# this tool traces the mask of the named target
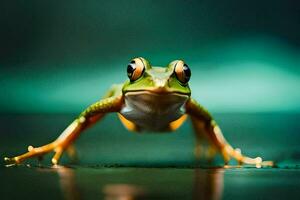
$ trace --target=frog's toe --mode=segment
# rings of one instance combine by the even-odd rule
[[[247,164],[259,166],[261,165],[263,161],[261,157],[252,158],[244,156],[242,156],[242,158],[240,162],[242,163],[240,164]]]
[[[7,166],[18,164],[20,163],[19,159],[16,157],[8,158],[10,157],[4,157],[4,161]]]
[[[243,164],[251,164],[256,165],[257,168],[266,167],[272,167],[274,166],[274,162],[272,161],[262,161],[264,160],[260,157],[253,158],[245,157],[244,156],[245,160],[244,159]]]
[[[57,165],[62,154],[64,150],[63,148],[56,148],[55,150],[54,148],[55,154],[52,159],[53,160],[51,160],[53,165]]]
[[[240,165],[244,164],[249,165],[254,165],[258,168],[262,167],[263,166],[272,166],[275,164],[271,161],[262,161],[264,160],[260,157],[253,158],[243,155],[240,149],[233,149],[230,145],[226,145],[221,151],[225,164],[228,164],[230,159],[232,158],[237,161]]]
[[[270,166],[270,167],[274,166],[274,162],[272,161],[262,161],[264,160],[260,157],[253,158],[243,155],[240,149],[237,148],[233,150],[232,157],[238,161],[240,163],[238,164],[243,164],[254,165],[258,168],[265,166]]]
[[[276,164],[272,161],[262,161],[261,165],[263,166],[267,166],[272,167]]]

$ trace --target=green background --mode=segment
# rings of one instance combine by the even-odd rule
[[[268,159],[284,160],[297,158],[299,146],[300,77],[300,56],[299,52],[300,38],[300,19],[299,4],[294,1],[214,1],[160,1],[91,1],[85,2],[69,1],[17,1],[3,4],[0,14],[1,24],[1,34],[0,111],[2,115],[1,146],[3,155],[14,155],[23,152],[29,144],[37,146],[47,143],[57,137],[78,114],[90,104],[98,100],[112,84],[125,81],[127,64],[133,57],[142,56],[148,59],[152,64],[165,66],[174,59],[184,59],[189,65],[192,71],[191,86],[193,96],[211,112],[219,124],[229,142],[235,147],[240,147],[247,154],[253,156],[260,155]],[[191,123],[187,123],[174,134],[158,135],[142,135],[130,134],[123,127],[115,115],[110,115],[78,140],[78,149],[82,163],[103,163],[165,165],[171,164],[178,165],[194,162],[193,152],[194,138]]]
[[[126,66],[131,58],[139,56],[145,57],[154,65],[164,66],[174,59],[184,59],[192,70],[191,88],[193,96],[214,113],[225,112],[300,112],[300,71],[299,67],[300,61],[299,49],[300,41],[300,14],[298,1],[215,1],[155,1],[24,1],[2,2],[0,17],[0,113],[78,113],[91,103],[99,99],[112,84],[126,81]]]
[[[299,4],[293,1],[232,1],[90,1],[86,2],[70,1],[18,1],[2,3],[1,21],[0,98],[2,155],[14,155],[23,152],[29,144],[37,146],[47,143],[57,137],[78,114],[90,104],[98,100],[112,84],[125,81],[127,64],[133,57],[142,56],[148,59],[154,65],[166,65],[174,59],[184,59],[192,71],[191,85],[193,97],[206,107],[216,119],[228,140],[233,146],[242,148],[245,153],[252,156],[260,155],[268,159],[291,159],[299,146],[299,128],[298,123],[300,107],[300,56],[299,52],[300,38],[300,19]],[[194,163],[193,151],[194,138],[191,124],[187,123],[174,134],[160,135],[139,135],[127,133],[115,115],[111,115],[77,141],[80,159],[83,163],[152,164],[181,164]]]

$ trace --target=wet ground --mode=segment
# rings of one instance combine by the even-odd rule
[[[299,199],[300,191],[300,169],[220,169],[186,169],[164,168],[110,168],[88,167],[76,167],[68,168],[64,167],[52,168],[42,168],[36,167],[28,168],[20,165],[20,167],[3,169],[1,179],[2,199],[42,199],[206,199],[204,200],[215,199]]]
[[[22,165],[9,167],[0,166],[0,185],[1,199],[299,199],[300,193],[300,114],[276,114],[221,114],[215,115],[227,138],[233,146],[241,148],[245,154],[252,156],[259,156],[276,162],[275,167],[258,168],[247,166],[242,167],[222,168],[222,159],[216,158],[215,162],[209,165],[205,162],[196,163],[193,156],[193,148],[194,140],[190,123],[186,123],[177,133],[161,135],[153,134],[138,135],[127,132],[118,122],[116,117],[110,116],[83,135],[76,143],[78,154],[78,161],[73,165],[66,155],[63,159],[60,166],[53,167],[49,165],[51,157],[47,156],[41,161],[31,160]],[[24,152],[28,145],[38,146],[54,139],[72,119],[76,115],[1,115],[0,120],[1,130],[0,151],[1,157]],[[233,161],[230,165],[237,165]]]

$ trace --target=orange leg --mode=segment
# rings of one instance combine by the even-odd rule
[[[242,154],[240,149],[234,149],[225,139],[219,127],[206,110],[198,104],[195,100],[192,99],[186,103],[186,111],[191,117],[197,137],[205,135],[208,140],[214,149],[221,153],[223,157],[225,164],[228,164],[231,158],[235,159],[239,164],[245,164],[256,165],[257,167],[264,166],[272,166],[274,162],[270,161],[263,161],[261,157],[251,158],[246,156]]]
[[[20,163],[25,160],[29,158],[36,157],[40,157],[52,151],[54,152],[54,157],[53,155],[52,162],[53,164],[57,164],[62,154],[65,150],[68,150],[71,154],[71,149],[69,148],[73,148],[71,145],[84,129],[93,124],[103,116],[102,114],[89,119],[89,121],[87,122],[80,121],[80,118],[75,120],[74,122],[70,124],[67,128],[57,139],[50,143],[39,147],[28,146],[28,152],[11,158],[4,157],[5,161],[9,164]],[[73,154],[75,153],[74,149],[72,150]]]
[[[220,152],[223,158],[226,165],[228,164],[231,158],[235,159],[239,164],[245,164],[256,165],[257,167],[264,166],[272,166],[274,162],[268,161],[262,161],[262,157],[251,158],[246,156],[242,154],[240,149],[234,149],[225,139],[220,129],[213,119],[210,124],[203,127],[202,124],[195,119],[193,119],[193,123],[195,128],[196,134],[202,133],[200,134],[206,133],[206,138],[208,139],[211,144],[211,148],[213,148],[208,153],[212,156],[214,155],[216,151]]]
[[[10,158],[6,157],[3,159],[9,164],[17,164],[29,158],[36,157],[40,157],[49,152],[54,151],[54,155],[52,159],[52,164],[57,164],[60,158],[64,151],[69,149],[69,153],[75,152],[72,149],[71,145],[85,129],[92,125],[97,121],[103,117],[106,113],[113,112],[118,112],[121,108],[123,104],[123,96],[112,96],[114,97],[109,97],[99,101],[93,104],[81,113],[79,117],[72,122],[63,132],[57,139],[50,143],[40,147],[36,147],[28,146],[28,152],[21,155]]]

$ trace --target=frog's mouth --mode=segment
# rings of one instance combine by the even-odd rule
[[[192,93],[187,93],[176,91],[168,90],[162,87],[163,88],[158,88],[146,90],[136,90],[128,91],[124,93],[125,97],[128,93],[131,94],[138,94],[143,93],[147,94],[145,93],[161,96],[165,96],[165,95],[169,96],[174,95],[184,95],[189,97],[191,94]]]

